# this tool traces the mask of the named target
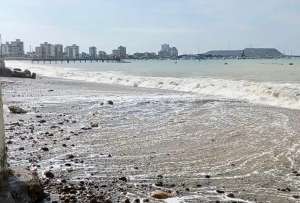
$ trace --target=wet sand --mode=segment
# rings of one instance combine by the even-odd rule
[[[47,78],[33,80],[3,78],[4,92],[6,131],[9,161],[11,168],[22,166],[37,171],[42,176],[46,170],[54,173],[54,178],[43,178],[46,191],[52,195],[52,201],[71,202],[89,202],[94,199],[116,202],[124,202],[127,198],[132,202],[145,201],[160,202],[150,197],[150,193],[156,190],[173,191],[177,196],[167,201],[172,202],[268,202],[276,203],[300,202],[300,125],[300,111],[250,104],[245,102],[225,100],[185,93],[152,89],[117,86]],[[28,114],[16,115],[8,112],[7,105],[16,105],[28,110]]]

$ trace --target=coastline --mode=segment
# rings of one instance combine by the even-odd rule
[[[156,202],[149,194],[156,190],[167,190],[176,191],[177,203],[181,200],[189,201],[220,202],[230,201],[245,202],[298,202],[300,176],[298,176],[300,143],[297,137],[300,131],[298,124],[300,120],[300,111],[252,104],[236,101],[199,98],[192,94],[167,90],[141,88],[66,80],[42,77],[36,80],[4,78],[12,83],[4,83],[4,102],[6,106],[14,104],[30,111],[25,115],[12,115],[5,108],[6,133],[8,145],[8,159],[12,168],[22,165],[37,171],[41,176],[46,170],[54,173],[54,179],[43,178],[47,193],[60,194],[70,200],[90,195],[109,199],[113,202],[124,202],[128,197],[132,202],[136,199]],[[74,184],[66,193],[65,187]],[[71,194],[72,188],[80,193]],[[78,199],[83,202],[88,199]]]

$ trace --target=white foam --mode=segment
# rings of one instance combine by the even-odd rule
[[[257,104],[261,104],[281,107],[295,109],[300,109],[300,83],[281,83],[261,82],[257,82],[241,80],[240,81],[208,78],[186,78],[164,77],[151,77],[130,75],[119,72],[88,72],[76,69],[65,68],[52,65],[45,65],[31,64],[31,70],[45,76],[78,80],[101,83],[114,84],[137,87],[155,88],[180,91],[197,93],[204,95],[211,95],[223,98],[242,100]],[[20,62],[13,62],[13,66],[20,68],[24,67],[24,63]]]

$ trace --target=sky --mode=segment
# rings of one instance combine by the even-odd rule
[[[162,43],[167,43],[178,48],[180,54],[195,53],[202,53],[209,50],[222,49],[240,49],[248,47],[274,47],[287,54],[300,54],[300,0],[0,0],[0,32],[4,41],[9,41],[19,38],[24,41],[26,51],[31,46],[33,48],[43,42],[60,43],[65,45],[78,44],[81,51],[87,51],[89,46],[94,46],[109,53],[120,45],[126,46],[129,53],[149,51],[158,52]]]

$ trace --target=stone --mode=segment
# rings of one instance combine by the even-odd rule
[[[40,123],[46,123],[46,120],[42,119],[42,120],[37,121]]]
[[[99,124],[97,123],[91,123],[91,127],[94,128],[99,127]]]
[[[113,105],[115,103],[111,100],[110,99],[107,103],[110,105]]]
[[[53,173],[50,171],[45,171],[44,174],[47,178],[52,179],[55,177]]]
[[[151,197],[157,199],[166,199],[174,197],[175,195],[176,194],[172,193],[161,191],[155,191],[151,193]]]
[[[10,112],[14,114],[26,114],[27,112],[27,111],[17,106],[10,106],[8,107]]]
[[[44,151],[49,151],[49,148],[45,147],[42,147],[41,150]]]
[[[13,198],[15,203],[35,203],[39,202],[43,200],[45,196],[42,185],[39,178],[38,178],[37,174],[31,172],[26,170],[17,170],[19,171],[15,171],[16,176],[11,176],[8,178],[9,190]]]
[[[230,198],[235,198],[235,195],[232,193],[230,193],[226,196]]]
[[[125,177],[121,177],[118,179],[124,182],[127,182],[127,178]]]

